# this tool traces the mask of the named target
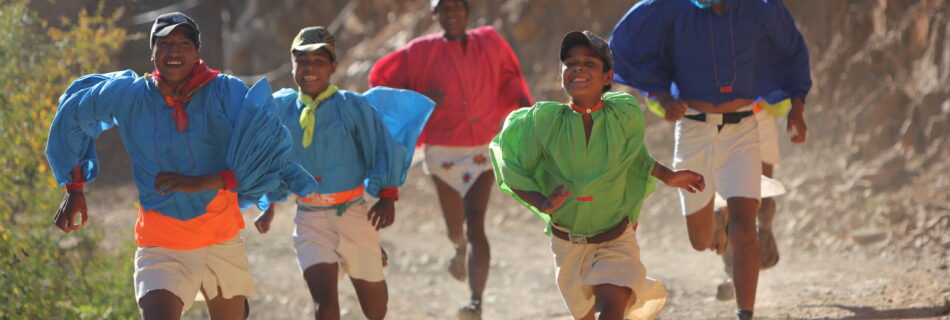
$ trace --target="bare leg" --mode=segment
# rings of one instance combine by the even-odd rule
[[[595,305],[595,309],[600,311],[599,320],[623,320],[625,316],[626,306],[633,293],[630,288],[623,287],[610,284],[594,285]]]
[[[775,266],[778,262],[780,257],[772,230],[773,223],[776,212],[776,203],[775,198],[763,198],[757,215],[758,225],[758,239],[760,254],[760,265],[761,269],[766,269]],[[763,161],[762,167],[763,175],[772,178],[774,168],[772,164],[764,163]]]
[[[149,292],[138,301],[139,307],[143,320],[151,320],[180,319],[182,313],[183,303],[179,297],[167,290],[155,290]]]
[[[355,289],[362,310],[365,317],[370,320],[379,320],[384,319],[387,312],[388,294],[387,285],[385,281],[372,282],[358,279],[350,279]]]
[[[711,198],[708,204],[695,212],[689,214],[686,218],[689,239],[692,246],[695,250],[700,251],[710,249],[714,249],[715,238],[716,234],[716,218],[713,210],[714,200]]]
[[[754,311],[754,306],[759,269],[759,256],[756,229],[756,215],[758,208],[758,200],[754,199],[734,197],[727,199],[730,217],[729,222],[729,242],[734,254],[733,265],[733,272],[738,309]]]
[[[456,251],[455,255],[449,263],[449,272],[456,280],[463,281],[467,278],[466,263],[466,253],[467,241],[464,231],[464,219],[465,221],[463,201],[460,195],[453,188],[433,174],[432,178],[435,184],[447,229],[447,236],[454,246]]]
[[[494,174],[491,170],[482,173],[477,179],[464,198],[466,229],[466,235],[470,247],[468,259],[469,279],[469,284],[472,294],[472,301],[480,304],[482,294],[485,288],[490,268],[490,248],[484,227],[484,223],[491,190],[495,183]]]
[[[235,296],[229,299],[224,298],[221,293],[220,287],[216,287],[217,293],[215,297],[211,299],[208,299],[208,295],[202,286],[201,291],[207,302],[207,306],[211,320],[237,320],[246,319],[245,310],[246,296]]]
[[[320,320],[340,320],[340,310],[338,298],[338,284],[337,282],[339,269],[339,265],[335,263],[320,263],[307,268],[304,272],[304,276],[311,294],[313,300],[317,308],[315,312],[315,319]]]

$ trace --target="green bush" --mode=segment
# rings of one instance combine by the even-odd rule
[[[131,278],[134,245],[129,242],[104,248],[101,229],[85,228],[66,235],[52,225],[52,218],[65,190],[56,184],[48,167],[44,151],[49,127],[57,107],[58,97],[73,79],[82,74],[106,71],[102,69],[128,37],[124,30],[115,26],[121,10],[105,16],[102,4],[93,15],[83,11],[72,19],[63,18],[60,24],[63,28],[52,27],[29,8],[27,0],[0,1],[0,132],[0,191],[0,314],[0,319],[121,319],[138,318]]]

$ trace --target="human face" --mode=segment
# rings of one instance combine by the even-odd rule
[[[198,47],[190,37],[190,32],[181,28],[176,28],[171,33],[164,37],[157,38],[152,50],[152,60],[155,67],[160,73],[161,77],[165,82],[173,87],[177,87],[181,82],[189,77],[194,66],[198,63],[199,59]]]
[[[568,49],[565,59],[562,64],[562,85],[565,90],[574,100],[589,100],[594,98],[598,98],[604,93],[604,87],[612,82],[613,74],[613,70],[604,70],[604,62],[589,46],[583,45],[574,45]]]
[[[294,78],[303,93],[315,97],[324,91],[329,85],[331,75],[335,72],[337,64],[325,49],[308,52],[296,52],[293,57],[293,72]]]
[[[438,22],[444,31],[446,36],[450,39],[459,39],[464,37],[466,28],[468,23],[468,16],[469,10],[466,3],[460,0],[443,0],[433,11]]]

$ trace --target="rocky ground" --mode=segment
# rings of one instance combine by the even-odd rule
[[[904,219],[916,220],[918,216],[931,217],[919,225],[933,228],[905,238],[894,231],[829,217],[865,217],[872,222],[887,202],[849,193],[809,192],[833,184],[822,180],[823,172],[801,172],[802,162],[793,157],[778,172],[778,178],[787,182],[792,191],[780,200],[776,229],[782,259],[775,268],[761,274],[756,315],[762,319],[945,319],[950,317],[950,273],[948,269],[946,197],[923,206],[924,213],[908,213]],[[452,252],[429,179],[415,166],[401,195],[396,225],[384,231],[384,247],[390,252],[390,265],[386,270],[390,294],[389,319],[454,319],[457,308],[467,301],[467,285],[453,280],[444,269]],[[549,239],[541,232],[543,224],[506,195],[496,191],[493,195],[487,222],[493,255],[491,274],[485,297],[485,319],[570,319],[554,283],[553,260],[549,250]],[[663,281],[671,297],[661,317],[665,319],[729,319],[734,311],[734,303],[715,300],[716,285],[724,279],[720,258],[711,252],[693,252],[686,239],[684,220],[679,216],[675,191],[661,187],[650,197],[642,215],[639,235],[642,257],[651,277]],[[258,295],[252,302],[252,319],[308,319],[314,308],[295,261],[291,239],[293,207],[288,205],[281,208],[270,233],[261,236],[252,227],[243,231]],[[111,235],[118,241],[129,241],[134,216],[132,187],[92,189],[92,221],[119,231]],[[363,319],[352,286],[346,281],[341,283],[341,302],[345,319]],[[207,319],[201,303],[187,313],[186,319]],[[249,225],[257,214],[253,209],[244,215]],[[660,155],[668,151],[659,144],[652,153]],[[943,184],[932,189],[946,190],[947,176],[941,177]],[[838,206],[842,211],[819,213]],[[665,124],[657,124],[652,127],[663,131]],[[918,224],[902,221],[901,226]]]

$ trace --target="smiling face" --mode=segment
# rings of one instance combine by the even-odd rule
[[[443,0],[434,10],[433,12],[438,22],[444,31],[447,37],[451,39],[457,39],[464,37],[466,28],[468,23],[468,18],[469,10],[466,2],[459,0]]]
[[[605,92],[605,86],[611,84],[613,76],[613,70],[606,70],[603,60],[587,45],[578,44],[569,48],[562,64],[562,85],[565,90],[571,97],[578,100],[583,99],[599,98]]]
[[[165,37],[157,38],[152,50],[152,58],[155,68],[159,71],[162,78],[165,82],[174,87],[179,84],[189,76],[194,66],[198,63],[199,59],[198,48],[190,36],[190,32],[181,28],[177,28]]]
[[[330,77],[335,71],[337,64],[325,49],[320,49],[309,52],[295,52],[293,56],[293,72],[294,78],[303,93],[315,97],[324,91],[329,85]]]

